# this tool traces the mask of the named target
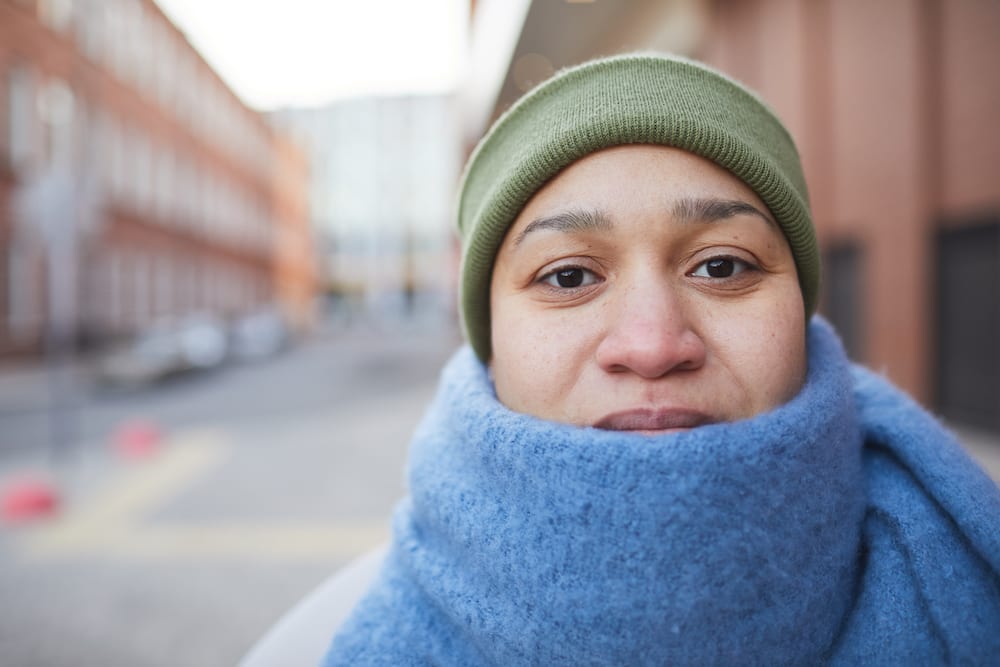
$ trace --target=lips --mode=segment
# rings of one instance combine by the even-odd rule
[[[695,410],[681,409],[635,409],[612,413],[602,418],[594,424],[595,428],[607,430],[628,431],[643,431],[650,432],[690,429],[712,422],[708,416]]]

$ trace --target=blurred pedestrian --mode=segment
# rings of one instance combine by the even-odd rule
[[[411,443],[408,497],[397,510],[391,546],[366,596],[336,635],[326,665],[393,664],[997,664],[1000,660],[1000,491],[935,420],[885,379],[849,362],[833,329],[815,314],[821,270],[806,189],[795,145],[778,119],[754,94],[715,71],[683,59],[649,54],[601,59],[560,73],[524,97],[495,124],[469,160],[461,187],[458,225],[463,239],[462,312],[469,344],[446,366],[438,395]]]

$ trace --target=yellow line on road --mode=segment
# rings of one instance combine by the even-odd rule
[[[388,540],[388,523],[384,520],[363,521],[305,524],[271,523],[215,523],[199,525],[170,525],[135,528],[87,545],[86,553],[103,557],[148,560],[325,561],[350,559]]]
[[[386,519],[352,520],[318,523],[284,522],[230,522],[151,525],[143,522],[145,515],[180,494],[186,486],[224,462],[231,452],[231,446],[220,433],[203,432],[188,434],[167,444],[160,455],[131,469],[83,506],[24,536],[21,552],[27,559],[60,559],[89,556],[117,559],[160,560],[346,560],[387,541],[390,532]]]
[[[26,538],[25,554],[36,556],[68,551],[88,551],[107,542],[115,541],[146,513],[176,495],[185,486],[223,460],[229,451],[229,445],[221,435],[211,432],[197,432],[170,440],[156,457],[138,464],[126,472],[122,478],[108,485],[95,497],[76,510],[72,510],[49,525],[42,527]]]

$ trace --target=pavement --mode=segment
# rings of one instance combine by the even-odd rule
[[[950,425],[962,445],[970,455],[992,478],[996,482],[1000,485],[1000,434],[992,433],[970,427],[964,427],[960,425]]]

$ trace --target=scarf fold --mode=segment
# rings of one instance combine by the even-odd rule
[[[818,318],[809,328],[809,373],[803,390],[789,403],[752,419],[657,436],[610,432],[551,423],[509,411],[498,402],[484,367],[466,347],[445,368],[439,393],[411,443],[408,498],[396,510],[392,547],[378,581],[335,638],[326,665],[392,664],[499,665],[795,664],[928,661],[983,662],[1000,657],[1000,492],[928,415],[880,378],[850,366],[833,332]]]

